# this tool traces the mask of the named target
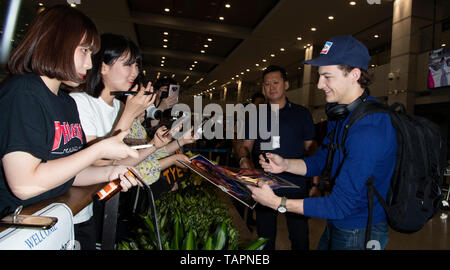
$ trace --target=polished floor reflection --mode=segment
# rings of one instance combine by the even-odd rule
[[[448,216],[450,215],[449,211],[443,211],[438,213],[425,225],[423,229],[418,232],[411,234],[406,234],[397,232],[389,228],[389,241],[386,250],[450,250],[450,217],[445,218],[441,218],[441,213]],[[315,250],[325,227],[325,220],[312,218],[309,222],[310,232],[310,249]],[[288,236],[287,228],[284,217],[280,214],[278,221],[278,227],[279,227],[276,245],[276,250],[289,250],[290,246]]]
[[[450,211],[446,210],[438,213],[418,232],[411,234],[400,233],[389,229],[389,241],[385,250],[450,250]],[[249,230],[241,216],[236,209],[231,197],[222,192],[218,192],[219,196],[224,203],[228,205],[229,210],[229,214],[233,219],[233,223],[239,231],[241,240],[244,242],[250,241],[257,238],[256,228],[252,227],[252,231]],[[290,250],[290,240],[289,242],[287,227],[284,215],[278,215],[278,227],[276,243],[276,250]],[[315,250],[325,227],[325,220],[321,219],[312,218],[309,220],[310,238],[310,249]],[[442,214],[447,215],[446,219],[441,217]]]

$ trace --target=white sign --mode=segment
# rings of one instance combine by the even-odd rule
[[[75,244],[74,235],[73,215],[70,209],[67,205],[60,203],[54,203],[35,213],[32,215],[39,216],[57,217],[58,221],[54,226],[47,230],[31,228],[26,228],[12,227],[0,233],[0,250],[71,250],[76,248]]]

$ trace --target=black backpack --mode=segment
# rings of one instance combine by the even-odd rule
[[[368,201],[369,215],[366,230],[366,244],[370,240],[373,206],[373,195],[375,195],[385,210],[389,226],[394,230],[405,233],[417,232],[432,218],[439,209],[439,204],[442,198],[440,186],[442,181],[442,174],[447,162],[447,148],[445,139],[441,135],[441,130],[436,124],[424,118],[407,114],[403,104],[396,103],[390,106],[374,101],[369,100],[359,105],[353,112],[348,122],[344,127],[342,142],[338,145],[330,144],[325,171],[330,171],[334,153],[337,147],[343,147],[348,131],[355,122],[368,114],[381,112],[389,114],[392,124],[396,131],[397,143],[398,144],[395,167],[386,199],[385,201],[374,187],[372,177],[366,181]],[[330,136],[335,136],[333,131]]]

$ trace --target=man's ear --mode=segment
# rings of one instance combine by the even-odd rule
[[[284,89],[285,91],[289,89],[289,81],[287,80],[285,81],[284,82]]]
[[[351,76],[353,82],[357,82],[360,79],[361,75],[361,70],[358,68],[354,68],[350,73],[349,75]]]

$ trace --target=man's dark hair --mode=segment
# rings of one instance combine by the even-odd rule
[[[361,88],[366,89],[367,89],[370,84],[372,84],[373,78],[373,74],[370,74],[367,70],[361,69],[360,68],[361,74],[361,75],[357,82],[360,84]],[[338,68],[343,71],[345,75],[346,75],[351,72],[354,68],[354,67],[347,65],[339,65]]]
[[[273,72],[280,72],[281,76],[285,82],[286,80],[287,82],[287,74],[285,69],[281,67],[273,65],[269,65],[264,71],[263,74],[263,78],[264,78],[266,74]]]
[[[265,96],[261,93],[260,92],[256,92],[256,94],[255,92],[251,98],[251,102],[254,103],[257,98],[261,98],[265,100]]]

